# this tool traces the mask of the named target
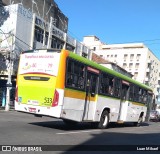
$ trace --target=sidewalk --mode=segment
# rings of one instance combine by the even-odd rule
[[[5,107],[0,106],[0,111],[5,111]],[[10,111],[14,111],[14,106],[11,106],[10,109]]]

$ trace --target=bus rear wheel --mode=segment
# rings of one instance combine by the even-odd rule
[[[98,124],[98,128],[100,129],[104,129],[108,127],[109,123],[109,114],[107,110],[104,110],[102,113],[100,120],[100,122]]]

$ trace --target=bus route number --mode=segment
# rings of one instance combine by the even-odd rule
[[[52,104],[52,98],[45,97],[44,100],[44,104]]]

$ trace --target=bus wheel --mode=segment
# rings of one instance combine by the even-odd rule
[[[142,123],[143,116],[140,116],[138,120],[138,122],[134,122],[134,126],[135,126],[139,127]]]
[[[102,113],[100,120],[100,122],[98,124],[98,128],[103,129],[107,128],[109,124],[109,114],[107,110],[104,110]]]

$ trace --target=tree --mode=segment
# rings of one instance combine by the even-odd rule
[[[9,16],[9,12],[4,6],[0,6],[0,28],[8,18]]]

